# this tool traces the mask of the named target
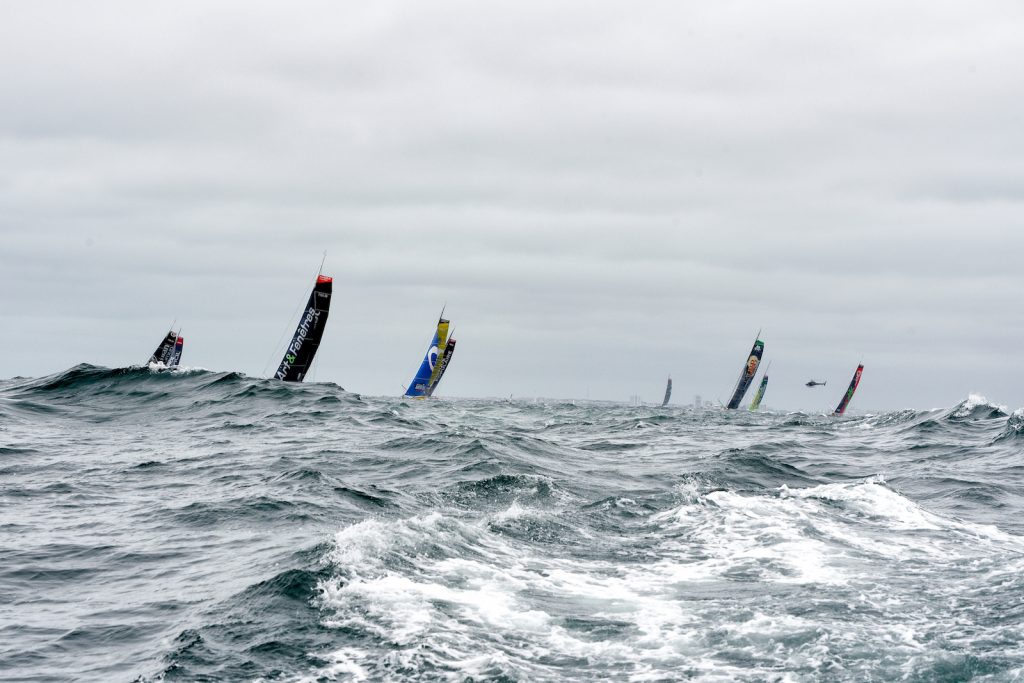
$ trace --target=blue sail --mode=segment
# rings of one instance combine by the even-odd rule
[[[439,334],[435,331],[432,341],[418,370],[407,390],[405,394],[406,397],[426,397],[429,387],[430,381],[439,351]]]

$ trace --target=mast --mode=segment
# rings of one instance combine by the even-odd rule
[[[296,330],[274,377],[283,381],[302,382],[307,373],[320,344],[328,317],[332,290],[333,278],[323,275],[321,271],[317,278],[304,312],[300,317]]]
[[[732,397],[727,406],[728,409],[737,409],[742,399],[749,387],[753,379],[761,360],[764,350],[764,343],[760,338],[760,329],[747,359],[741,371],[740,376],[733,393]]]
[[[858,386],[865,366],[861,362],[858,366],[847,390],[833,414],[835,416],[842,416],[845,412]]]

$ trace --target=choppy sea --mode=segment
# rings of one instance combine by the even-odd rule
[[[295,385],[206,370],[109,369],[84,364],[50,377],[0,381],[0,679],[7,681],[820,681],[1006,681],[1024,678],[1024,415],[973,396],[944,409],[847,416],[648,407],[597,402],[440,399],[419,402],[357,395],[330,383]]]

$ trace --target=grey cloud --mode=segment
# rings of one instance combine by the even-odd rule
[[[1024,403],[1016,356],[1021,337],[1019,253],[1024,252],[1020,182],[1024,101],[1018,81],[1024,13],[1014,2],[971,7],[927,3],[809,6],[803,3],[644,4],[380,3],[358,8],[323,2],[282,9],[239,3],[185,3],[162,9],[114,1],[87,5],[33,3],[7,8],[0,29],[0,288],[0,316],[20,337],[0,340],[0,375],[48,373],[84,360],[118,366],[141,360],[173,316],[186,325],[185,363],[260,374],[325,248],[337,293],[317,376],[368,393],[396,393],[416,367],[440,304],[446,300],[463,344],[443,390],[457,395],[658,396],[665,373],[673,373],[679,397],[725,395],[759,326],[766,329],[767,359],[774,359],[770,406],[821,408],[839,396],[805,391],[802,381],[825,373],[838,392],[862,355],[867,366],[858,406],[866,408],[949,404],[976,390],[1016,407]]]

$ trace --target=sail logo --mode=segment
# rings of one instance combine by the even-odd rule
[[[297,359],[304,343],[311,330],[311,326],[319,319],[320,313],[316,308],[311,306],[307,309],[306,313],[297,329],[294,337],[288,348],[284,359],[276,375],[278,379],[285,379],[288,372]]]
[[[433,370],[439,353],[439,350],[437,346],[432,346],[430,350],[428,351],[427,358],[430,369]]]

